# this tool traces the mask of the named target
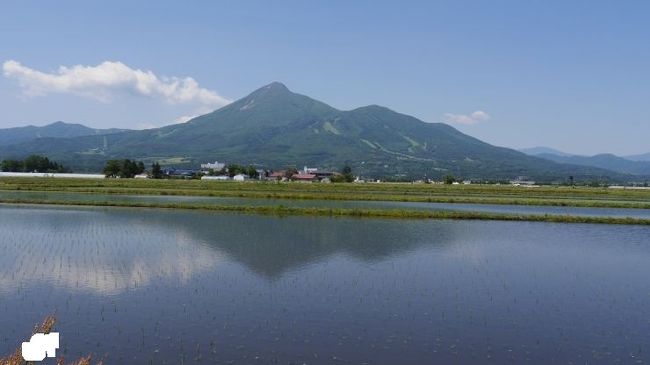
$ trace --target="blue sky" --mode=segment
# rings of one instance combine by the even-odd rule
[[[0,82],[0,128],[57,121],[79,122],[95,127],[142,128],[169,124],[216,108],[273,81],[281,81],[294,91],[305,94],[344,110],[375,103],[429,122],[447,122],[464,132],[494,144],[511,147],[549,146],[575,153],[592,154],[600,152],[627,154],[650,152],[650,119],[647,106],[650,96],[650,22],[650,1],[321,1],[162,1],[150,2],[118,1],[103,2],[71,1],[44,2],[3,0],[0,16],[0,62],[4,67]]]

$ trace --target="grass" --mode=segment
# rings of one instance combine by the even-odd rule
[[[435,211],[384,209],[355,209],[333,208],[292,207],[278,206],[230,206],[208,205],[198,203],[134,202],[100,200],[94,201],[78,201],[30,198],[19,198],[15,199],[3,199],[0,203],[11,204],[32,204],[74,206],[116,207],[178,209],[199,210],[257,214],[284,216],[289,215],[302,215],[336,217],[356,217],[410,219],[434,219],[477,220],[519,221],[542,222],[635,225],[650,225],[650,219],[645,219],[622,217],[605,217],[558,215],[526,214],[510,214],[455,211]]]
[[[650,190],[639,190],[578,187],[547,187],[531,188],[491,185],[450,185],[408,184],[306,184],[296,183],[250,182],[243,183],[188,180],[156,180],[110,179],[102,180],[35,178],[0,178],[0,190],[11,191],[48,191],[107,194],[236,197],[270,199],[331,200],[387,201],[452,203],[559,206],[620,208],[650,209]]]
[[[266,199],[388,201],[524,205],[650,209],[650,191],[640,190],[596,188],[550,187],[529,188],[492,185],[450,185],[406,184],[317,184],[258,182],[220,182],[191,180],[79,179],[24,178],[0,178],[0,192],[10,192],[0,199],[0,203],[104,206],[154,208],[196,209],[248,213],[286,215],[347,216],[423,219],[461,219],[621,224],[647,225],[650,219],[529,214],[525,215],[463,211],[429,211],[410,209],[368,209],[266,206],[222,205],[193,202],[163,202],[112,201],[108,198],[92,197],[93,194],[113,195],[164,195],[187,196],[231,197]],[[84,200],[64,197],[33,196],[29,197],[11,194],[12,191],[85,193]]]

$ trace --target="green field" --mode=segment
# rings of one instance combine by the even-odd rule
[[[650,190],[621,189],[555,186],[530,188],[505,185],[450,185],[395,183],[337,184],[320,184],[261,182],[225,182],[190,180],[160,180],[116,179],[94,180],[88,179],[20,178],[0,178],[0,190],[47,191],[109,194],[202,196],[283,199],[393,201],[414,202],[464,203],[489,204],[625,208],[650,209]]]
[[[387,201],[495,204],[650,209],[650,191],[646,190],[575,187],[542,187],[532,188],[492,185],[448,185],[414,184],[319,184],[260,182],[222,182],[193,180],[79,179],[37,178],[0,178],[0,192],[5,193],[0,199],[0,203],[11,204],[36,204],[184,209],[195,209],[230,212],[283,215],[344,216],[379,218],[439,219],[493,220],[646,225],[650,224],[650,219],[536,214],[514,214],[461,211],[426,211],[406,208],[401,209],[317,207],[289,207],[281,205],[254,206],[244,202],[235,204],[207,204],[199,202],[174,202],[162,201],[148,202],[111,200],[110,195],[136,195],[145,196],[160,195],[271,199]],[[64,197],[47,196],[47,192],[66,193]],[[21,196],[22,192],[45,193]]]

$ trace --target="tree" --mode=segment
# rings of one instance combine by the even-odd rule
[[[10,160],[3,160],[1,164],[0,165],[0,169],[4,172],[18,172],[22,171],[22,162],[17,160],[12,160],[8,159]]]
[[[244,167],[236,164],[230,164],[227,166],[227,170],[228,174],[231,178],[241,173],[245,173],[246,172]]]
[[[29,155],[23,162],[23,170],[27,172],[37,172],[45,167],[46,169],[49,162],[46,158],[42,158],[41,156],[33,155]]]
[[[122,160],[111,160],[107,161],[103,171],[106,177],[132,178],[139,174],[143,173],[145,169],[144,163],[140,162],[132,161],[128,159]]]
[[[354,181],[354,177],[352,173],[352,169],[349,165],[345,165],[342,170],[342,174],[344,178],[345,182],[352,182]]]
[[[42,156],[36,155],[30,155],[24,161],[14,160],[3,160],[1,166],[2,171],[11,172],[63,172],[68,171],[63,166]]]
[[[156,179],[162,179],[164,176],[163,172],[159,163],[157,162],[152,163],[151,178]]]
[[[145,168],[143,162],[139,162],[128,160],[130,159],[126,159],[122,161],[122,168],[120,172],[120,178],[132,178],[139,174],[143,173]]]
[[[113,178],[120,177],[121,169],[121,162],[118,160],[108,160],[103,170],[104,175],[109,178]]]
[[[285,171],[285,178],[290,179],[294,176],[292,175],[298,174],[298,170],[294,167],[288,167]]]
[[[259,175],[257,171],[253,166],[249,166],[247,169],[246,174],[251,178],[257,178]]]
[[[132,178],[136,175],[137,165],[134,164],[131,160],[127,159],[121,161],[121,164],[119,176],[121,178]]]
[[[350,166],[346,165],[341,171],[341,174],[337,174],[333,175],[330,179],[331,182],[338,183],[347,182],[349,183],[354,181],[354,175],[352,174],[352,170]]]
[[[444,184],[449,184],[447,185],[453,184],[456,180],[454,176],[450,174],[448,174],[443,178]]]

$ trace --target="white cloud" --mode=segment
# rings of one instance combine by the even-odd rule
[[[490,119],[490,115],[483,111],[479,110],[468,115],[447,113],[444,116],[444,121],[448,123],[454,123],[458,124],[471,125],[486,121]]]
[[[3,63],[3,72],[5,77],[17,80],[26,96],[39,96],[51,93],[68,93],[91,98],[104,102],[110,102],[115,95],[126,92],[159,99],[171,104],[188,103],[200,104],[205,107],[212,108],[219,107],[230,103],[230,101],[211,90],[200,87],[197,81],[190,77],[159,77],[151,71],[145,71],[138,69],[133,69],[120,62],[105,61],[96,66],[75,65],[70,67],[60,66],[56,72],[47,73],[27,67],[14,60],[8,60]]]

